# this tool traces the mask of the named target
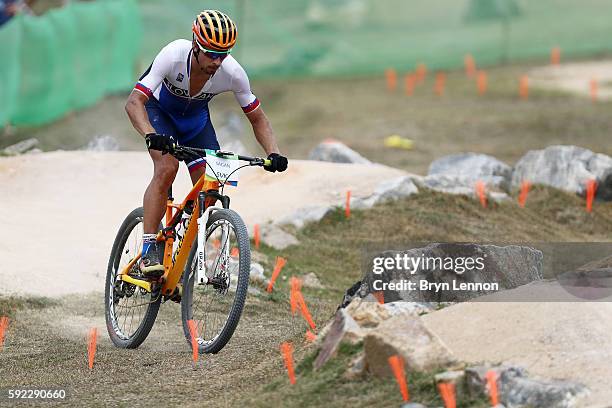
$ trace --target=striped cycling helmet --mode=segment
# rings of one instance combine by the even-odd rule
[[[225,14],[216,10],[205,10],[199,13],[193,24],[192,30],[194,34],[194,39],[198,44],[200,48],[211,51],[223,52],[228,51],[234,46],[237,38],[237,28],[233,21]]]

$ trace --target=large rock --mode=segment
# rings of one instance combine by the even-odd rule
[[[307,288],[318,289],[323,289],[324,287],[317,276],[314,272],[310,272],[302,277],[303,281],[303,286]]]
[[[250,271],[250,275],[249,276],[251,280],[258,282],[264,282],[265,280],[264,269],[262,265],[258,263],[254,262],[252,263],[251,264]]]
[[[379,184],[371,195],[365,198],[351,198],[351,208],[356,209],[365,209],[370,208],[376,204],[386,201],[400,199],[418,193],[418,188],[414,183],[411,176],[404,176],[385,181]]]
[[[353,344],[360,342],[363,338],[365,333],[345,309],[339,309],[330,325],[323,329],[321,333],[318,337],[323,339],[320,345],[320,349],[314,364],[315,369],[322,367],[327,361],[335,355],[339,345],[343,342],[347,342]]]
[[[38,139],[34,138],[30,138],[25,140],[24,140],[17,143],[9,146],[3,149],[0,153],[10,156],[22,154],[28,151],[37,147],[39,143]]]
[[[326,215],[333,210],[333,206],[315,205],[307,206],[300,208],[293,213],[278,220],[275,224],[282,225],[293,225],[297,228],[302,228],[306,224],[310,222],[318,222]]]
[[[461,182],[461,184],[468,184],[472,187],[476,181],[481,180],[489,186],[499,188],[505,191],[509,190],[512,173],[512,168],[506,164],[491,156],[483,154],[471,153],[461,153],[442,157],[432,162],[429,167],[428,176],[448,176]]]
[[[608,200],[612,199],[612,158],[603,154],[597,154],[587,149],[575,146],[562,146],[558,145],[548,147],[542,150],[531,150],[516,163],[511,181],[514,186],[519,186],[524,179],[534,184],[542,184],[579,194],[584,194],[586,190],[586,184],[589,179],[596,179],[599,185],[597,191],[597,197]]]
[[[486,372],[490,370],[496,372],[498,390],[502,404],[508,408],[533,407],[567,408],[576,406],[578,400],[587,395],[589,391],[584,385],[568,381],[534,379],[527,377],[527,371],[521,367],[507,366],[501,366],[490,368],[483,366],[478,366],[465,369],[467,391],[474,396],[487,394]]]
[[[345,342],[352,344],[356,344],[364,340],[365,336],[371,331],[376,329],[383,322],[394,317],[409,316],[417,316],[421,309],[408,302],[398,302],[381,304],[364,300],[360,298],[356,298],[345,308],[339,308],[333,320],[323,328],[317,340],[320,350],[315,363],[315,368],[319,368],[334,356],[340,343]]]
[[[365,359],[369,371],[378,376],[388,376],[392,375],[388,362],[388,358],[394,355],[399,355],[404,359],[408,371],[427,371],[451,365],[456,361],[450,351],[435,334],[429,331],[418,316],[403,314],[392,317],[384,321],[366,335],[364,341]]]
[[[367,294],[383,290],[385,301],[401,300],[415,302],[458,302],[496,292],[495,288],[488,284],[498,284],[498,290],[515,288],[543,278],[543,255],[541,251],[530,247],[512,245],[504,246],[451,243],[434,243],[422,248],[415,248],[404,251],[385,251],[372,256],[372,263],[361,284],[358,295],[364,298]],[[453,288],[461,284],[473,286],[480,286],[469,290],[454,290]],[[384,286],[389,284],[396,285],[402,283],[403,287],[394,287]],[[389,259],[395,260],[387,265],[380,263]],[[375,258],[380,264],[375,268]],[[407,285],[414,285],[411,289]],[[400,259],[399,263],[394,261]]]
[[[83,148],[84,150],[95,151],[119,151],[120,147],[117,139],[110,135],[101,135],[95,137],[89,141],[87,145]]]
[[[448,194],[465,195],[476,197],[476,186],[477,180],[470,177],[441,174],[435,174],[424,177],[416,176],[410,176],[417,186]],[[506,184],[500,182],[500,177],[494,177],[482,178],[481,180],[485,185],[487,196],[497,202],[509,199],[509,196],[503,191],[499,191],[503,188],[507,188]]]
[[[372,164],[369,160],[365,158],[358,153],[339,141],[329,140],[330,141],[325,141],[316,146],[310,153],[308,158],[311,160],[325,161],[329,162],[344,163]]]
[[[298,244],[299,242],[296,237],[280,228],[278,225],[272,224],[261,228],[261,241],[267,245],[275,249],[284,249],[289,246]]]

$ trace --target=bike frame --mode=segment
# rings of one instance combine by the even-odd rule
[[[165,242],[163,259],[164,275],[158,280],[162,283],[161,294],[167,297],[171,297],[177,293],[177,285],[181,277],[198,231],[197,284],[206,284],[204,243],[206,238],[206,225],[211,212],[222,208],[212,206],[217,200],[221,202],[223,208],[228,210],[230,201],[229,197],[219,193],[219,187],[224,186],[224,182],[206,180],[206,171],[197,181],[181,204],[175,205],[172,195],[172,188],[169,189],[165,215],[166,227],[156,235],[157,242]],[[152,292],[154,282],[140,279],[129,276],[129,272],[142,255],[141,251],[137,256],[126,265],[118,274],[116,279],[125,281]],[[173,246],[175,239],[175,227],[180,221],[185,208],[190,203],[192,203],[192,211],[187,229],[173,257]],[[271,160],[238,155],[238,160],[247,161],[250,165],[271,166]],[[206,150],[193,148],[181,148],[202,154]],[[217,151],[217,154],[234,154],[230,152]],[[195,216],[198,222],[193,222]],[[224,254],[226,259],[228,254]]]
[[[223,208],[229,208],[229,197],[219,194],[219,182],[206,180],[204,173],[198,180],[181,204],[176,205],[170,191],[168,197],[165,216],[167,226],[157,234],[157,242],[165,241],[163,263],[165,270],[164,275],[160,279],[163,283],[161,289],[161,294],[167,296],[174,294],[183,272],[198,231],[200,230],[200,250],[198,254],[198,284],[203,273],[204,258],[203,247],[206,231],[206,223],[211,212]],[[173,261],[173,246],[175,239],[175,227],[181,220],[182,214],[189,202],[193,202],[193,210],[185,233],[177,248]],[[128,273],[134,265],[140,258],[142,254],[140,253],[120,271],[117,278],[140,287],[150,292],[152,291],[152,282],[131,277]],[[205,206],[209,198],[221,201],[223,207]],[[195,217],[198,222],[193,222]]]

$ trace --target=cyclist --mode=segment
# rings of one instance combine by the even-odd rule
[[[140,269],[146,278],[158,278],[164,273],[155,239],[159,224],[165,212],[167,191],[174,180],[179,167],[178,160],[166,152],[177,144],[197,148],[216,150],[220,149],[210,117],[208,103],[216,94],[231,91],[252,125],[254,136],[265,151],[272,164],[263,168],[269,171],[286,171],[288,159],[280,154],[272,128],[258,100],[251,91],[248,76],[241,65],[229,54],[237,39],[237,28],[233,21],[224,13],[214,10],[205,10],[198,14],[192,26],[192,41],[180,39],[172,42],[164,47],[141,77],[128,98],[125,109],[134,127],[144,138],[154,165],[154,174],[145,192],[143,201],[144,213],[143,248]],[[196,182],[205,171],[205,158],[199,158],[187,163],[192,182]]]

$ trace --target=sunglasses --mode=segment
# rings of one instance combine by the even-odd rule
[[[215,60],[218,58],[220,58],[222,62],[228,55],[229,55],[230,51],[225,52],[205,51],[203,52],[205,56],[213,60]]]
[[[231,49],[227,51],[221,52],[209,50],[203,47],[196,41],[196,43],[201,51],[203,52],[205,56],[213,60],[215,60],[219,58],[223,61],[230,53]]]

